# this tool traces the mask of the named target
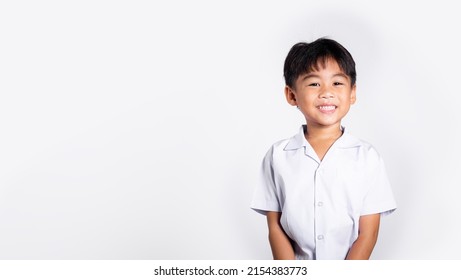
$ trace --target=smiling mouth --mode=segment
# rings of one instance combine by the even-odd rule
[[[332,105],[320,105],[322,106],[317,106],[317,107],[321,112],[325,113],[329,113],[334,112],[337,107],[338,106]]]

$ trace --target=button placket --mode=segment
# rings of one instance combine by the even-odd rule
[[[323,213],[322,215],[323,209],[322,208],[324,204],[322,200],[322,192],[323,194],[322,187],[322,177],[324,174],[323,169],[319,167],[316,171],[315,178],[315,239],[320,242],[324,240],[324,235],[322,234],[324,231],[324,227],[322,219],[323,215]],[[320,249],[322,251],[321,247],[324,247],[320,244],[317,244],[316,249],[316,250]]]

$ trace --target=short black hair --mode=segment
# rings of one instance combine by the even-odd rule
[[[326,38],[320,38],[310,43],[300,42],[294,45],[290,50],[285,60],[284,67],[284,72],[285,82],[287,86],[294,88],[296,80],[300,75],[311,72],[315,70],[319,70],[319,66],[323,67],[328,59],[334,59],[338,64],[341,70],[350,78],[352,86],[355,85],[356,79],[355,61],[349,51],[340,44],[334,40]]]

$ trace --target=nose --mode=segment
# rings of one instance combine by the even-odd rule
[[[325,88],[320,92],[319,97],[319,98],[326,99],[330,99],[334,97],[333,91],[329,88]]]

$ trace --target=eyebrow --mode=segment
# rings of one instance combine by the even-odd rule
[[[303,81],[309,78],[315,77],[313,78],[319,78],[320,76],[316,74],[312,73],[309,73],[302,77],[302,79]],[[332,76],[333,78],[336,77],[342,77],[347,79],[349,78],[346,74],[342,73],[337,73]]]

